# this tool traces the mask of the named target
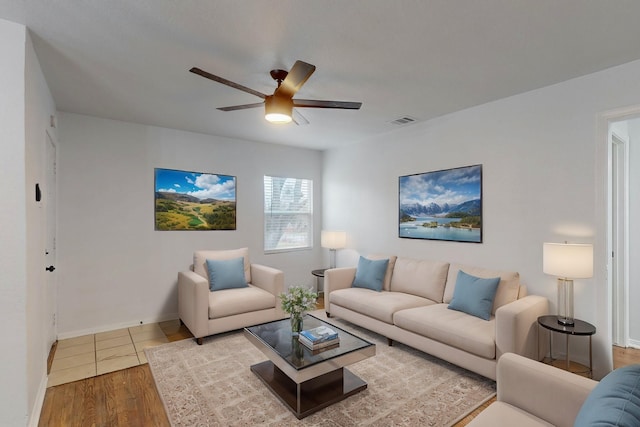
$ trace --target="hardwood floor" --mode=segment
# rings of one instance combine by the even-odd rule
[[[153,380],[149,366],[145,364],[131,368],[71,383],[52,387],[47,389],[39,423],[40,427],[75,426],[108,426],[112,427],[123,426],[169,426],[168,420]],[[640,362],[640,350],[614,347],[614,367],[618,367]],[[170,341],[193,337],[184,326],[177,326],[172,326],[163,328]],[[457,424],[456,427],[465,426],[495,399],[492,399]]]
[[[170,425],[162,403],[156,389],[148,363],[130,368],[70,383],[47,388],[39,422],[39,427],[106,426],[114,427],[123,426],[148,426],[161,427]],[[194,337],[186,327],[175,322],[160,323],[160,326],[170,342]]]
[[[155,386],[148,363],[147,364],[67,384],[52,387],[47,390],[40,419],[39,426],[170,426],[169,422]]]
[[[613,349],[613,361],[614,369],[632,364],[636,364],[640,363],[640,349],[625,348],[614,346]]]

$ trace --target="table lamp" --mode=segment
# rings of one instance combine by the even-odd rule
[[[344,248],[346,245],[346,232],[342,231],[331,231],[321,230],[321,247],[330,249],[330,268],[336,268],[336,250]]]
[[[593,276],[593,246],[590,244],[572,244],[566,243],[543,243],[543,272],[550,275],[557,276],[558,290],[557,311],[559,324],[570,326],[574,325],[573,283],[573,279],[590,278]]]

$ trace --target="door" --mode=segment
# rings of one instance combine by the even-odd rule
[[[56,214],[57,210],[56,199],[56,144],[52,135],[46,131],[45,151],[46,155],[45,164],[46,171],[44,187],[42,190],[42,199],[45,210],[45,266],[46,270],[45,289],[46,296],[45,301],[47,312],[45,329],[47,333],[49,347],[57,338],[57,275],[55,271],[56,265]]]

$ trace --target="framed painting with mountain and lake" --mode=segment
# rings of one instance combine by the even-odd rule
[[[478,243],[482,243],[482,164],[404,176],[399,177],[399,237],[406,238]]]
[[[155,230],[236,230],[236,176],[155,168]]]

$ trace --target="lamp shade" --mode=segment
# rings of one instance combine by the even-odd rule
[[[322,230],[321,235],[321,246],[325,248],[334,249],[343,249],[346,245],[346,232],[342,231],[330,231]]]
[[[271,123],[282,124],[288,123],[292,121],[292,116],[293,102],[290,98],[285,98],[274,95],[270,95],[265,98],[265,119]]]
[[[559,277],[572,279],[591,278],[593,275],[593,246],[589,244],[548,243],[543,243],[543,272],[547,274]]]

